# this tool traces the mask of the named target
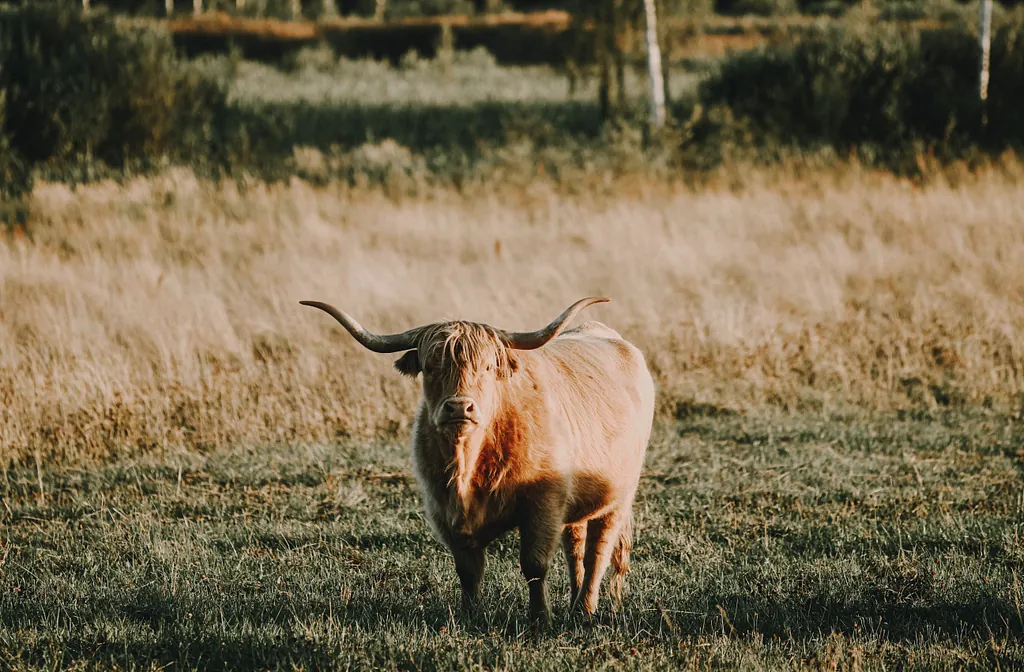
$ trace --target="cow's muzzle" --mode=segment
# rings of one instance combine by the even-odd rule
[[[468,426],[478,424],[478,414],[475,402],[469,397],[450,397],[441,404],[437,417],[437,425],[451,427]]]

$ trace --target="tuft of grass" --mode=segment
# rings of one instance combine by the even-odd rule
[[[297,179],[287,184],[201,181],[188,171],[77,188],[43,182],[33,191],[29,218],[0,241],[0,463],[87,462],[185,447],[202,452],[240,443],[324,441],[353,436],[403,436],[418,393],[417,384],[393,373],[392,359],[365,351],[325,315],[297,304],[305,298],[335,302],[372,330],[395,331],[446,318],[474,319],[512,330],[541,327],[581,296],[600,294],[614,298],[585,316],[608,323],[643,348],[656,378],[661,418],[704,403],[732,409],[832,412],[838,409],[924,409],[983,407],[1018,413],[1024,398],[1024,294],[1024,195],[1017,163],[923,186],[854,168],[810,177],[766,171],[730,174],[697,190],[624,180],[605,191],[599,174],[567,193],[542,180],[508,184],[500,190],[439,190],[411,197],[328,182],[318,188]]]
[[[518,539],[512,533],[489,550],[483,611],[472,617],[459,616],[457,582],[451,561],[426,530],[404,447],[392,441],[241,445],[202,453],[177,451],[79,468],[52,466],[10,468],[0,476],[0,661],[13,669],[221,669],[228,667],[381,669],[679,669],[1014,669],[1024,664],[1021,571],[1024,549],[1020,492],[1022,426],[1011,418],[975,412],[949,411],[918,416],[883,413],[872,418],[719,414],[657,424],[638,493],[633,561],[621,611],[612,612],[605,598],[593,624],[566,617],[568,583],[559,557],[551,574],[555,627],[535,638],[526,619],[526,586],[516,565]]]

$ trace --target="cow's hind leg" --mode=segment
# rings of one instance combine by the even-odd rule
[[[584,563],[587,523],[579,523],[566,525],[562,534],[562,543],[567,565],[570,588],[570,605],[574,604],[578,598],[583,583],[585,572]]]
[[[586,536],[585,569],[584,581],[575,608],[581,608],[585,613],[593,615],[598,605],[601,581],[610,563],[613,550],[619,539],[621,529],[625,522],[624,517],[616,510],[604,517],[589,521]]]
[[[611,556],[611,565],[615,572],[610,587],[610,596],[616,605],[621,605],[624,581],[630,565],[630,554],[632,546],[632,518],[630,514],[625,520],[620,530],[618,539]]]

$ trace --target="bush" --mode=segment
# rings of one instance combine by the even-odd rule
[[[6,104],[0,119],[0,141],[14,164],[60,171],[62,165],[97,160],[119,169],[130,162],[146,162],[165,157],[186,156],[194,153],[216,157],[225,138],[218,125],[227,122],[227,83],[211,79],[177,61],[169,34],[152,29],[120,30],[113,19],[101,13],[86,17],[76,10],[55,5],[35,3],[0,12],[0,93]],[[0,164],[0,174],[9,168]]]
[[[736,0],[730,6],[730,13],[739,16],[760,16],[765,17],[794,15],[799,13],[798,6],[796,0]]]
[[[471,15],[475,13],[474,3],[469,0],[406,0],[402,2],[392,2],[388,8],[388,19],[396,19],[410,17],[450,15]]]
[[[917,33],[891,26],[813,28],[794,44],[778,45],[732,57],[702,86],[701,99],[704,107],[727,106],[735,116],[744,119],[760,142],[809,147],[833,146],[840,151],[866,148],[879,157],[901,157],[924,146],[953,155],[977,146],[997,150],[1024,145],[1024,124],[1020,124],[1019,101],[1024,100],[1024,24],[1018,19],[994,28],[987,124],[982,123],[982,106],[978,98],[976,38],[964,27]]]
[[[14,198],[30,189],[31,185],[29,174],[24,165],[24,160],[14,148],[11,138],[5,131],[6,105],[6,92],[0,89],[0,202]]]

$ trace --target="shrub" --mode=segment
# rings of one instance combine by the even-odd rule
[[[308,71],[328,73],[337,68],[339,64],[339,58],[329,44],[321,43],[314,47],[304,47],[288,54],[284,58],[283,67],[286,71],[295,72]]]
[[[844,15],[849,7],[847,3],[842,0],[816,0],[803,7],[802,13],[814,16],[826,16],[836,18]]]
[[[474,3],[469,0],[405,0],[404,2],[390,3],[388,10],[388,18],[395,19],[410,17],[427,16],[470,14],[475,14]]]
[[[1024,99],[1024,41],[1020,19],[996,27],[993,37],[987,125],[982,123],[982,107],[977,95],[977,39],[965,28],[915,32],[884,25],[813,28],[793,44],[775,46],[731,57],[700,90],[704,107],[727,106],[735,116],[745,119],[760,142],[811,147],[830,145],[841,151],[864,149],[881,158],[901,157],[924,146],[952,155],[977,146],[999,150],[1024,144],[1024,125],[1020,124],[1019,101]]]
[[[0,12],[0,94],[5,98],[5,113],[0,119],[0,141],[19,164],[57,170],[64,164],[96,160],[115,167],[167,157],[186,156],[195,152],[215,157],[224,138],[217,125],[227,122],[227,85],[178,62],[169,34],[154,29],[134,30],[120,29],[112,18],[101,13],[85,16],[73,9],[44,3],[33,3]]]
[[[0,89],[0,202],[17,197],[31,188],[31,182],[29,173],[25,168],[25,161],[14,148],[10,136],[5,132],[6,104],[6,92]]]
[[[746,15],[767,17],[774,16],[786,16],[798,14],[799,12],[796,0],[737,0],[731,4],[730,14],[742,16]]]

